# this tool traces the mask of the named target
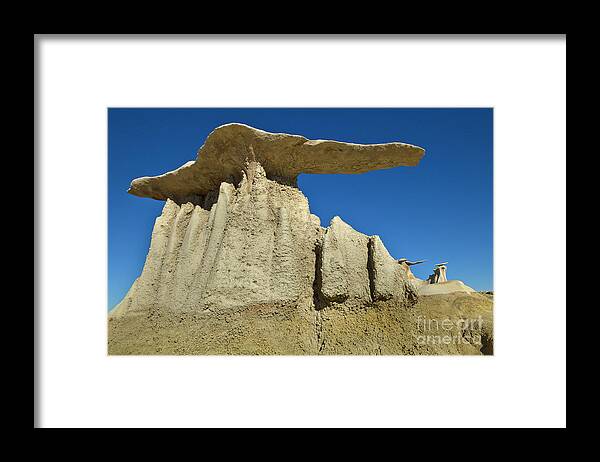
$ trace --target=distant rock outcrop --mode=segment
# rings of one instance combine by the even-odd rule
[[[413,282],[418,288],[419,295],[435,295],[448,294],[456,292],[463,293],[474,293],[476,291],[459,280],[448,280],[446,274],[448,261],[434,265],[433,272],[426,281],[415,278]]]

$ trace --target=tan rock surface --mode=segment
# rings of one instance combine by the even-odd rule
[[[363,305],[372,302],[370,287],[370,280],[368,262],[368,249],[369,237],[356,231],[337,216],[332,219],[329,227],[325,230],[322,247],[322,263],[321,270],[322,276],[321,293],[326,302],[349,303]]]
[[[416,342],[422,354],[447,355],[453,354],[464,355],[493,355],[493,300],[481,294],[454,292],[455,293],[420,296],[414,308],[417,323],[416,336]]]
[[[112,313],[119,314],[129,311],[167,310],[172,312],[193,311],[220,311],[241,308],[252,304],[295,303],[303,299],[312,299],[315,268],[315,246],[322,232],[318,217],[310,214],[306,197],[298,189],[267,179],[261,165],[254,164],[252,181],[245,177],[237,188],[228,183],[221,183],[217,200],[208,210],[190,202],[180,205],[169,199],[165,203],[162,214],[156,221],[149,252],[141,276],[122,302]]]
[[[247,160],[256,160],[262,165],[268,177],[284,184],[295,185],[297,176],[302,173],[341,173],[350,174],[401,166],[416,166],[425,152],[422,148],[400,142],[366,145],[324,140],[310,140],[298,135],[266,132],[246,125],[234,123],[218,127],[210,133],[200,150],[195,161],[191,161],[176,169],[158,176],[138,178],[132,181],[129,192],[134,195],[162,200],[170,198],[179,203],[190,201],[198,203],[213,191],[217,190],[222,182],[237,184],[241,179]]]
[[[385,247],[379,236],[372,236],[369,243],[370,261],[372,286],[371,288],[373,301],[388,300],[393,298],[400,299],[415,300],[417,296],[413,285],[411,284],[410,271],[407,267],[399,264],[389,253]]]
[[[466,285],[461,281],[457,280],[448,280],[450,281],[436,283],[432,284],[423,284],[418,286],[418,295],[437,295],[448,294],[457,292],[462,293],[473,293],[476,291],[470,287]]]
[[[311,304],[250,305],[238,310],[215,313],[205,312],[188,312],[177,315],[147,316],[139,312],[109,319],[108,350],[110,355],[257,355],[486,355],[493,354],[493,301],[483,295],[454,293],[452,294],[423,296],[412,306],[393,300],[383,301],[361,307],[349,308],[344,305],[330,306],[316,311]]]

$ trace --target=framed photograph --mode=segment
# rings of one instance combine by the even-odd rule
[[[34,427],[352,428],[499,427],[566,427],[566,268],[554,266],[551,279],[538,273],[548,254],[566,257],[566,36],[130,36],[34,36],[35,84],[35,288]],[[476,420],[462,410],[466,401],[486,408]]]

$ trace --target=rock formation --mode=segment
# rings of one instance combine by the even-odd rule
[[[401,258],[397,260],[397,261],[403,268],[406,273],[408,278],[413,282],[413,284],[417,283],[418,278],[413,274],[410,268],[412,266],[420,264],[426,261],[427,260],[410,261],[405,258]]]
[[[209,134],[196,159],[187,163],[175,170],[156,177],[144,177],[133,180],[129,192],[134,195],[162,200],[170,199],[178,203],[193,202],[199,204],[208,197],[212,197],[224,181],[236,186],[248,173],[248,162],[260,164],[268,178],[284,185],[295,186],[299,173],[325,174],[331,173],[353,174],[400,166],[416,166],[424,154],[423,148],[403,143],[393,143],[364,145],[325,140],[309,140],[301,136],[295,135],[270,133],[241,124],[228,124],[219,127]]]
[[[416,285],[418,288],[418,293],[421,295],[432,295],[447,294],[456,292],[469,293],[473,293],[476,291],[458,280],[448,280],[446,273],[448,261],[434,265],[433,272],[426,281],[420,280]]]
[[[434,266],[433,273],[429,276],[428,281],[432,284],[447,282],[446,271],[447,267],[445,266],[448,262],[439,263]]]
[[[296,178],[301,173],[358,173],[391,167],[417,165],[424,152],[423,148],[401,143],[366,145],[308,139],[295,135],[269,133],[239,124],[229,124],[217,128],[208,136],[196,159],[175,170],[156,177],[144,177],[132,181],[129,194],[166,201],[161,216],[156,220],[147,257],[142,272],[119,305],[109,313],[109,354],[254,354],[380,353],[401,354],[419,354],[414,341],[399,334],[388,339],[390,331],[401,332],[413,313],[408,310],[417,300],[416,289],[406,268],[391,257],[378,236],[368,236],[356,231],[338,217],[333,218],[328,228],[321,227],[319,218],[310,213],[307,199],[297,187]]]
[[[379,238],[366,236],[354,230],[336,216],[328,229],[322,229],[318,217],[310,213],[307,199],[295,185],[298,173],[357,173],[400,165],[416,165],[423,154],[422,148],[405,144],[361,145],[331,141],[312,141],[300,136],[268,133],[238,123],[218,127],[209,135],[196,160],[163,175],[132,180],[129,193],[166,201],[162,214],[156,221],[147,260],[141,275],[123,301],[114,311],[115,315],[130,311],[146,311],[160,307],[171,311],[226,310],[251,304],[285,302],[317,298],[324,303],[363,304],[404,294],[404,283]],[[314,288],[317,256],[321,259],[319,281]],[[378,260],[369,273],[371,258]]]

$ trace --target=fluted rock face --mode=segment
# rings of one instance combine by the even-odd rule
[[[325,231],[322,247],[322,283],[321,290],[324,300],[332,302],[355,304],[364,304],[372,302],[370,290],[370,282],[368,262],[368,247],[369,237],[356,231],[338,217],[334,217],[329,227]]]
[[[405,266],[399,264],[398,261],[391,256],[385,247],[379,236],[372,236],[369,241],[369,266],[371,273],[371,292],[373,300],[387,300],[395,298],[405,300],[408,304],[417,300],[416,290],[409,277]]]
[[[348,306],[364,306],[377,301],[389,300],[393,298],[411,300],[416,298],[415,291],[407,277],[407,272],[388,252],[379,236],[367,236],[355,230],[336,215],[332,220],[330,226],[326,229],[322,240],[321,269],[321,294],[324,301],[332,303],[342,303]]]
[[[129,311],[143,311],[159,309],[173,312],[186,311],[222,311],[257,304],[296,302],[302,299],[312,300],[315,262],[315,245],[322,231],[317,217],[310,214],[307,199],[298,189],[268,180],[260,164],[254,163],[249,166],[252,178],[244,177],[237,188],[227,183],[221,184],[216,202],[208,209],[190,202],[179,205],[170,199],[166,201],[162,214],[156,221],[146,262],[141,275],[123,301],[112,313],[117,316]]]
[[[180,205],[168,199],[154,227],[150,248],[142,273],[121,303],[111,312],[114,317],[129,312],[146,312],[158,310],[174,313],[189,311],[225,311],[252,305],[321,300],[320,308],[333,304],[345,304],[349,306],[364,306],[378,300],[387,300],[394,297],[405,298],[407,282],[403,269],[389,254],[378,236],[370,237],[356,231],[338,217],[333,218],[328,228],[322,229],[318,217],[310,213],[307,199],[299,189],[268,180],[260,163],[252,163],[237,188],[227,183],[221,183],[216,202],[208,208],[188,202]]]

